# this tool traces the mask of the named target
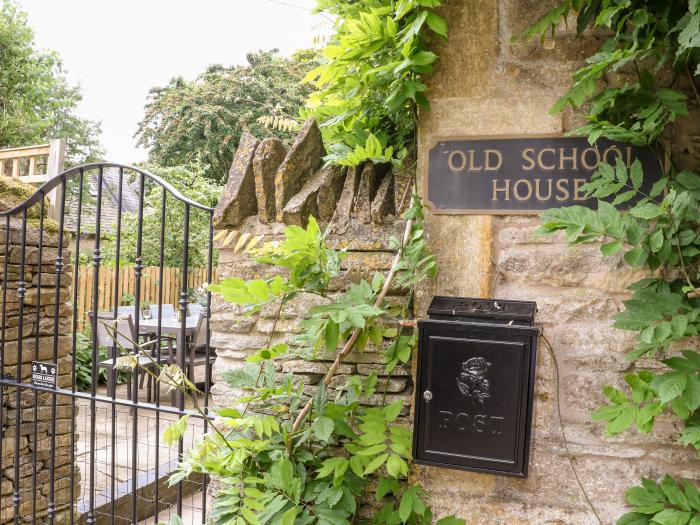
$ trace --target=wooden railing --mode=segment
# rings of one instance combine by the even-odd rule
[[[64,170],[65,145],[65,139],[54,139],[47,144],[5,149],[0,149],[0,174],[18,179],[23,182],[38,186],[59,174]],[[58,191],[54,190],[48,194],[49,206],[48,216],[56,218],[56,204],[58,200]]]
[[[119,288],[115,292],[115,283],[116,267],[100,267],[98,279],[98,290],[97,305],[99,311],[113,311],[115,295],[119,305],[133,304],[133,298],[135,291],[135,276],[134,267],[120,267],[119,272]],[[83,331],[88,322],[88,313],[92,307],[94,267],[90,266],[79,267],[77,294],[77,322],[79,331]],[[163,304],[173,304],[176,308],[180,299],[182,268],[165,267],[163,271]],[[141,289],[141,304],[157,304],[159,299],[159,284],[160,267],[147,267],[142,270]],[[207,268],[188,269],[188,289],[195,289],[207,282]],[[216,280],[215,272],[212,280]]]

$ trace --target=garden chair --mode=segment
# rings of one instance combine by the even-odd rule
[[[212,370],[213,363],[216,359],[216,353],[214,349],[210,347],[209,357],[207,360],[206,349],[207,336],[209,329],[208,316],[200,313],[196,329],[190,345],[189,351],[188,370],[187,372],[189,380],[194,383],[194,373],[195,367],[205,365],[206,367],[206,380],[211,386]]]
[[[116,361],[119,357],[133,353],[136,348],[133,341],[139,341],[132,318],[129,314],[126,318],[115,320],[114,312],[99,312],[97,316],[97,324],[93,323],[93,315],[90,311],[89,316],[91,326],[96,327],[98,344],[107,348],[108,358],[97,363],[98,368],[103,368],[107,370],[108,379],[107,384],[107,392],[109,397],[114,396],[116,391],[117,371],[115,367]],[[140,388],[143,388],[143,379],[148,376],[147,402],[151,402],[153,386],[153,377],[143,369],[145,368],[155,372],[155,366],[149,358],[141,353],[138,354],[138,363],[137,378],[140,374]],[[127,397],[131,400],[131,373],[127,374]],[[112,329],[113,325],[117,332],[115,337]]]

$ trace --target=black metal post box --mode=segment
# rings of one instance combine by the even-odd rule
[[[413,454],[417,463],[526,478],[528,468],[538,330],[533,325],[536,306],[535,302],[448,297],[433,297],[428,313],[430,318],[419,321],[419,349],[416,388]]]

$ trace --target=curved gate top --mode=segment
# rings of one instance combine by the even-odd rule
[[[0,215],[0,267],[2,271],[0,345],[0,524],[156,523],[172,512],[185,517],[185,523],[204,523],[207,506],[207,478],[189,478],[170,487],[167,480],[191,442],[208,429],[208,417],[192,409],[196,403],[208,415],[212,365],[217,356],[210,345],[209,314],[212,299],[204,284],[213,281],[213,209],[189,199],[164,180],[137,167],[105,162],[72,168],[45,183],[28,199]],[[169,390],[157,378],[163,369],[178,370],[198,386],[194,391]],[[192,415],[188,433],[171,445],[164,443],[163,432],[173,421],[186,414]],[[57,217],[48,218],[47,195],[58,192]],[[140,366],[124,368],[125,361]]]

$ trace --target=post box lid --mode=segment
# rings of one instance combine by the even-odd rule
[[[536,303],[531,301],[521,301],[492,299],[434,296],[428,309],[428,317],[445,319],[451,317],[460,320],[466,318],[479,318],[497,320],[506,320],[534,322],[536,310]]]

